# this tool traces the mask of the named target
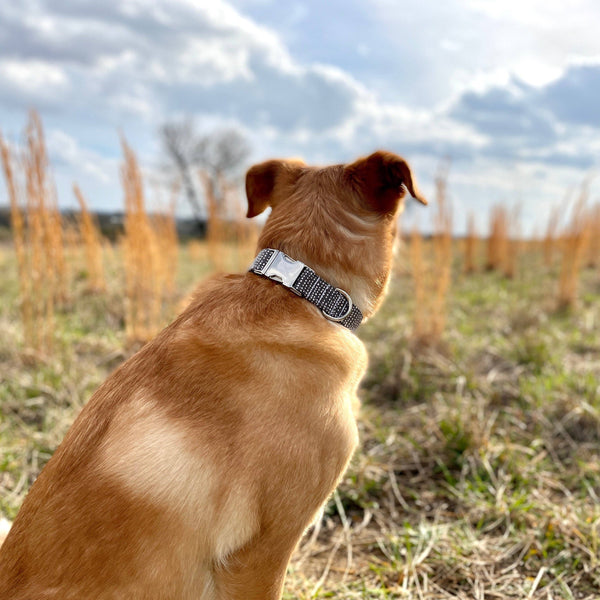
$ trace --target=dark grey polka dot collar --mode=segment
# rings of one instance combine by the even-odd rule
[[[305,298],[320,309],[325,318],[338,323],[354,331],[360,324],[363,318],[361,311],[353,303],[349,295],[344,291],[329,284],[303,263],[295,260],[279,250],[268,248],[261,250],[250,267],[249,271],[280,283],[289,288],[296,294]]]

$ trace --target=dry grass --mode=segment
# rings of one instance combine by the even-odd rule
[[[178,258],[178,237],[175,216],[175,199],[171,198],[167,212],[154,215],[152,219],[152,223],[155,236],[155,242],[161,253],[161,257],[158,263],[157,267],[159,271],[157,279],[163,283],[164,295],[166,299],[173,298],[176,293],[176,277]]]
[[[14,171],[13,157],[9,147],[4,138],[0,136],[0,147],[3,169],[10,205],[12,234],[16,257],[20,290],[20,300],[21,318],[24,328],[24,337],[27,343],[31,343],[33,339],[33,309],[29,289],[32,283],[32,278],[29,273],[29,267],[27,243],[28,239],[25,229],[25,221],[23,211],[20,204],[16,178]]]
[[[589,240],[588,247],[587,266],[590,268],[596,268],[600,267],[600,203],[597,203],[589,209]]]
[[[524,269],[518,280],[512,281],[485,274],[456,280],[450,308],[448,342],[454,350],[449,358],[433,350],[414,352],[401,332],[409,329],[411,298],[404,281],[397,282],[382,312],[363,336],[370,350],[371,368],[362,392],[367,401],[361,420],[362,447],[318,531],[308,535],[294,562],[288,598],[335,597],[351,598],[498,599],[596,598],[600,579],[600,472],[596,458],[600,432],[600,339],[597,327],[600,317],[600,298],[582,315],[556,315],[545,301],[555,282],[532,269]],[[520,256],[529,265],[539,262],[539,255]],[[594,278],[587,278],[586,289],[594,289]]]
[[[453,254],[452,249],[452,212],[447,193],[448,164],[441,168],[436,178],[436,210],[434,223],[435,229],[433,237],[433,275],[434,283],[430,337],[433,341],[440,341],[446,324],[447,298],[450,286]]]
[[[415,297],[419,310],[415,312],[413,334],[416,344],[420,346],[437,346],[441,341],[446,321],[446,303],[450,285],[453,254],[452,247],[452,214],[447,195],[447,166],[442,166],[436,178],[436,212],[434,218],[435,231],[432,237],[432,255],[429,261],[424,258],[422,238],[418,231],[414,230],[411,236],[411,246],[410,251]]]
[[[416,305],[420,307],[427,307],[427,300],[426,277],[428,277],[423,255],[423,239],[419,230],[416,226],[412,231],[410,237],[410,253],[411,269],[415,301]],[[423,338],[427,335],[428,327],[427,314],[425,310],[418,310],[414,312],[413,329],[413,337],[418,340]]]
[[[20,303],[25,347],[37,354],[51,353],[54,343],[56,304],[64,304],[67,298],[68,280],[67,262],[65,256],[62,219],[58,209],[54,186],[51,180],[42,124],[37,114],[32,111],[26,130],[26,142],[23,154],[17,161],[7,143],[0,137],[2,161],[11,209],[11,214],[20,285]]]
[[[222,251],[222,246],[226,239],[226,224],[224,216],[225,207],[221,206],[216,196],[216,189],[217,183],[209,174],[204,171],[200,171],[199,175],[203,185],[208,212],[208,224],[207,239],[209,255],[211,259],[214,269],[218,272],[225,272],[225,257]]]
[[[204,171],[200,171],[199,175],[203,185],[208,211],[207,251],[212,268],[217,272],[225,272],[232,269],[236,271],[246,268],[251,262],[254,257],[259,230],[255,222],[245,219],[245,201],[239,197],[240,190],[238,186],[228,181],[222,176],[216,179]],[[217,188],[220,192],[217,198]]]
[[[572,208],[571,218],[561,237],[561,248],[562,252],[561,267],[558,284],[557,300],[559,309],[571,309],[575,307],[577,301],[580,272],[584,262],[591,231],[587,208],[587,204],[589,193],[588,183],[584,181],[578,198]]]
[[[520,222],[520,211],[518,206],[515,206],[508,216],[507,238],[505,243],[506,253],[502,267],[503,275],[511,280],[517,276],[518,268],[518,259],[522,246]]]
[[[499,272],[509,279],[517,277],[519,254],[523,245],[520,227],[520,213],[518,205],[510,211],[505,205],[495,205],[490,212],[490,219],[489,234],[487,243],[486,270]]]
[[[547,224],[543,242],[544,262],[547,267],[553,266],[555,249],[557,244],[557,238],[558,228],[560,223],[561,211],[560,207],[556,206],[551,210]]]
[[[501,205],[493,206],[490,215],[490,229],[487,244],[487,253],[486,270],[491,271],[496,270],[500,271],[505,263],[508,246],[508,212],[505,206]]]
[[[79,233],[83,242],[88,273],[89,290],[92,292],[101,292],[105,290],[106,286],[103,263],[102,242],[102,236],[94,219],[88,209],[87,203],[83,194],[78,186],[75,183],[73,187],[74,194],[78,202],[80,208],[79,219]]]
[[[125,315],[126,333],[128,341],[133,344],[146,341],[155,335],[164,326],[165,314],[169,312],[173,302],[174,276],[177,259],[177,236],[174,221],[174,204],[166,215],[151,219],[146,209],[142,177],[135,154],[123,138],[122,143],[124,158],[121,174],[125,197],[125,234],[122,241],[125,273]]]
[[[475,219],[473,213],[471,212],[468,217],[467,227],[467,231],[464,242],[464,270],[465,274],[474,274],[477,270],[476,259],[479,241],[475,224]]]

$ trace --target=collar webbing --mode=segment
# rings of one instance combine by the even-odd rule
[[[281,251],[270,248],[261,250],[250,267],[249,271],[280,283],[289,288],[296,294],[305,298],[319,308],[324,316],[329,320],[337,322],[351,330],[355,330],[360,324],[363,318],[361,311],[353,303],[349,295],[344,291],[329,284],[303,263],[293,259]]]

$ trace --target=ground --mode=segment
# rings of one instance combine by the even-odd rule
[[[412,337],[415,306],[406,250],[401,252],[389,296],[381,311],[358,331],[370,354],[370,368],[361,389],[360,447],[318,526],[306,533],[290,565],[283,598],[338,598],[591,599],[600,597],[600,271],[583,270],[577,307],[569,312],[556,310],[557,265],[546,267],[533,245],[521,258],[518,276],[511,281],[492,271],[464,276],[457,247],[446,329],[441,343],[429,347]],[[125,342],[122,275],[115,265],[106,293],[87,293],[85,267],[75,269],[69,297],[57,314],[57,340],[52,354],[43,358],[22,349],[15,258],[10,244],[0,246],[0,515],[12,520],[32,482],[58,445],[77,412],[107,375],[136,349]],[[194,248],[180,247],[176,308],[209,269],[206,255]]]

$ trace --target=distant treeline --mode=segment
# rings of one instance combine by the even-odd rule
[[[124,222],[125,216],[124,212],[90,212],[96,221],[103,236],[114,242],[118,238],[124,233]],[[193,218],[175,218],[176,226],[178,237],[181,240],[206,237],[207,229],[207,222],[203,220],[200,221]],[[0,206],[0,230],[11,228],[10,206]],[[61,214],[65,221],[76,221],[79,217],[79,211],[70,209],[68,210],[62,210]]]

